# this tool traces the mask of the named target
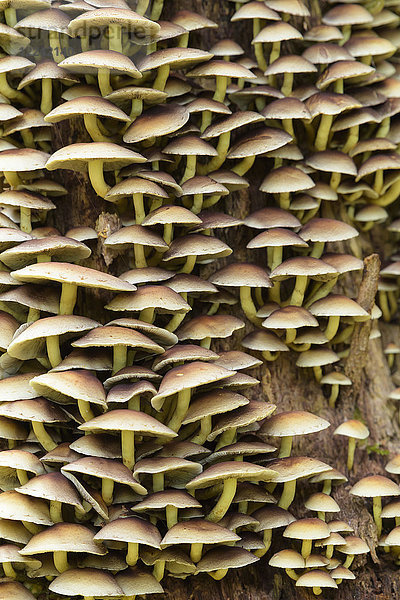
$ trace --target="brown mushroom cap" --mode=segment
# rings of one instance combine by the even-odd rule
[[[305,411],[290,411],[272,415],[263,425],[260,431],[261,434],[276,436],[281,437],[296,435],[303,435],[316,432],[321,431],[329,427],[330,423],[326,420],[312,413]]]
[[[59,575],[50,583],[49,590],[58,594],[65,596],[76,596],[84,594],[86,596],[98,595],[100,593],[106,597],[119,597],[123,595],[123,591],[112,575],[102,570],[91,568],[83,568],[81,569],[70,569]]]
[[[215,523],[199,519],[194,519],[190,521],[177,523],[168,531],[162,540],[161,545],[162,548],[177,544],[193,544],[197,543],[214,544],[223,544],[229,542],[235,542],[239,540],[239,536],[225,528]]]

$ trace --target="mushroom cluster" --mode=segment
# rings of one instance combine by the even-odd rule
[[[240,25],[240,42],[221,38],[210,49],[202,39],[202,31],[219,27],[206,16],[183,9],[174,14],[161,0],[138,0],[134,7],[123,0],[9,0],[1,6],[0,41],[0,324],[0,527],[1,597],[28,600],[50,590],[55,598],[131,598],[162,592],[165,577],[185,578],[207,573],[218,581],[230,571],[263,559],[315,594],[356,577],[350,569],[354,557],[370,551],[348,522],[334,518],[342,507],[331,495],[333,485],[345,484],[352,475],[357,443],[370,435],[362,417],[337,424],[335,405],[353,383],[343,367],[355,332],[362,326],[372,340],[380,335],[378,321],[395,319],[399,294],[400,258],[392,255],[382,270],[376,306],[343,294],[344,283],[350,275],[355,294],[363,267],[363,246],[355,239],[385,226],[394,237],[400,230],[394,207],[400,192],[398,57],[400,11],[395,3],[327,2],[313,19],[303,0],[271,0],[230,3],[232,27]],[[300,370],[311,369],[326,398],[321,417],[303,409],[285,411],[263,395],[251,369],[263,371],[287,352]],[[56,205],[69,202],[67,186],[62,185],[64,170],[77,173],[115,225],[100,231],[93,221],[66,231],[55,227]],[[352,483],[350,495],[372,498],[377,535],[382,535],[382,519],[395,519],[395,527],[384,531],[379,544],[399,561],[400,501],[381,506],[381,497],[400,496],[399,484],[377,473]],[[315,457],[292,454],[293,437],[327,434],[331,422],[336,424],[334,444],[346,436],[347,464],[329,465]],[[64,146],[54,133],[80,120],[80,138]],[[232,197],[245,191],[250,195],[249,214],[234,215]],[[391,368],[400,349],[393,341],[385,350]],[[394,456],[385,469],[400,474],[400,456]],[[94,251],[105,258],[103,269],[88,261]],[[298,501],[297,488],[313,492],[304,502]]]

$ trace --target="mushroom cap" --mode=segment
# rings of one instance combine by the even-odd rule
[[[20,330],[10,344],[8,348],[10,356],[23,360],[43,355],[46,338],[53,336],[69,336],[78,335],[100,325],[97,322],[91,319],[84,317],[72,315],[57,315],[57,316],[40,319],[31,323],[25,328]]]
[[[256,211],[244,219],[244,224],[255,229],[269,229],[278,227],[281,228],[294,228],[301,227],[300,221],[293,215],[290,212],[280,208],[274,207],[267,207]]]
[[[138,381],[138,382],[123,384],[119,384],[113,387],[109,392],[107,396],[107,404],[116,403],[124,403],[138,396],[144,399],[148,399],[156,394],[156,389],[153,384],[147,381]]]
[[[60,68],[58,64],[51,60],[43,60],[27,73],[21,80],[18,85],[18,91],[38,80],[47,79],[52,79],[59,80],[63,83],[78,83],[79,79],[69,73],[64,69]]]
[[[14,449],[12,450],[4,450],[0,452],[0,468],[3,467],[27,471],[33,473],[38,476],[45,472],[42,464],[36,456],[30,452],[18,449]],[[33,478],[37,480],[37,477]]]
[[[254,518],[260,523],[255,526],[255,531],[262,531],[281,527],[285,527],[295,520],[294,516],[288,511],[277,506],[264,506],[253,513]]]
[[[202,505],[192,496],[183,490],[171,489],[173,490],[166,490],[149,494],[146,498],[132,508],[136,512],[142,512],[146,513],[153,510],[161,510],[168,506],[172,506],[179,509],[190,508],[202,508]]]
[[[289,411],[272,415],[261,427],[260,434],[282,437],[297,435],[303,435],[321,431],[329,427],[330,423],[326,420],[312,413],[305,411]]]
[[[261,365],[262,361],[255,357],[240,350],[232,350],[228,351],[220,352],[218,360],[216,362],[217,365],[234,371],[253,368]]]
[[[336,294],[332,294],[322,299],[317,301],[310,305],[309,309],[311,314],[320,317],[340,316],[347,317],[353,317],[357,320],[366,320],[369,318],[369,314],[355,301],[343,295]]]
[[[341,359],[339,357],[333,350],[325,347],[320,347],[322,348],[308,350],[301,353],[296,362],[297,366],[306,368],[307,367],[323,366],[325,365],[334,363]]]
[[[315,183],[308,175],[298,168],[289,166],[284,166],[271,170],[264,179],[259,189],[264,192],[272,194],[278,193],[302,191],[314,187]]]
[[[238,111],[228,116],[216,123],[212,124],[206,128],[201,137],[204,139],[209,139],[217,137],[225,133],[230,132],[244,126],[249,125],[252,123],[262,122],[264,120],[264,116],[252,111]]]
[[[77,143],[71,144],[60,149],[53,153],[46,163],[47,170],[68,169],[80,172],[87,172],[89,160],[99,160],[103,161],[103,169],[112,171],[120,169],[128,164],[145,162],[146,160],[142,155],[131,150],[110,142],[92,142],[88,143]]]
[[[49,584],[49,590],[58,594],[72,596],[84,595],[85,596],[98,595],[100,592],[103,596],[110,597],[119,597],[123,595],[123,591],[111,574],[99,569],[89,568],[81,568],[79,569],[70,569],[59,575]]]
[[[218,154],[214,147],[200,138],[194,135],[186,135],[177,138],[168,143],[163,149],[163,153],[180,156],[217,156]]]
[[[64,263],[50,262],[33,264],[13,272],[12,276],[19,281],[30,283],[46,283],[50,281],[73,284],[79,286],[96,288],[122,292],[127,291],[131,292],[136,290],[136,287],[129,283],[107,273],[102,272],[86,267],[69,263]]]
[[[311,540],[323,539],[329,536],[330,532],[326,523],[320,519],[316,518],[303,518],[289,524],[283,532],[283,536],[294,539]]]
[[[33,378],[31,382],[32,387],[40,394],[50,399],[59,404],[68,404],[76,400],[80,400],[106,407],[106,395],[102,384],[93,374],[86,370],[70,370],[72,371],[50,372],[46,373]]]
[[[42,525],[49,526],[54,525],[50,517],[49,509],[45,501],[37,498],[33,498],[20,494],[14,490],[0,493],[0,518],[12,521],[25,521]]]
[[[111,321],[106,325],[110,326],[114,325],[131,328],[143,333],[152,340],[158,344],[167,347],[175,345],[178,341],[177,337],[174,333],[152,324],[136,319],[126,317],[122,317]],[[142,372],[149,374],[148,369]],[[157,378],[157,375],[153,374],[153,378]],[[139,368],[143,370],[143,367]]]
[[[305,573],[298,578],[296,582],[296,587],[331,588],[337,589],[337,585],[334,579],[325,571],[314,569]]]
[[[189,491],[193,490],[206,488],[229,479],[233,479],[247,481],[264,481],[268,482],[273,481],[276,474],[273,470],[250,463],[242,461],[226,461],[209,467],[203,472],[187,483],[186,487]]]
[[[332,266],[320,259],[309,256],[303,256],[301,257],[294,257],[285,260],[271,272],[270,277],[279,281],[288,277],[301,276],[307,276],[319,280],[325,281],[337,275],[337,271]]]
[[[212,431],[207,438],[208,441],[212,441],[219,435],[225,431],[230,430],[247,427],[270,416],[276,408],[274,404],[258,401],[250,401],[248,404],[226,414],[225,414],[218,418]]]
[[[32,497],[42,498],[46,500],[56,501],[82,508],[82,504],[81,499],[74,486],[60,472],[52,472],[44,474],[39,474],[16,490],[21,494],[25,494]]]
[[[187,339],[196,340],[200,340],[207,337],[216,338],[223,338],[230,337],[233,333],[235,331],[244,327],[244,323],[236,317],[229,315],[202,315],[191,319],[179,327],[176,332],[179,340],[182,341]]]
[[[191,544],[195,543],[214,544],[223,544],[229,542],[234,542],[239,541],[240,537],[233,532],[215,523],[200,519],[194,519],[190,521],[177,523],[168,531],[162,540],[161,545],[162,548],[172,545],[179,544]]]
[[[274,554],[270,559],[268,565],[278,568],[291,569],[305,569],[305,561],[303,557],[297,551],[290,549],[284,549]]]
[[[194,256],[199,257],[198,263],[228,256],[232,253],[232,249],[226,244],[217,238],[213,236],[192,233],[182,237],[176,238],[172,241],[168,249],[163,255],[163,261],[167,262],[171,260],[186,258],[189,256]]]
[[[333,433],[335,435],[342,435],[353,438],[362,440],[366,439],[369,435],[369,431],[367,427],[361,422],[357,420],[349,420],[344,422],[337,427]]]
[[[102,97],[92,96],[82,96],[70,100],[56,107],[45,116],[44,121],[51,123],[57,123],[63,120],[87,114],[94,114],[99,117],[114,119],[124,122],[130,122],[129,116],[111,102]]]
[[[152,405],[157,411],[161,408],[165,398],[185,390],[197,388],[202,385],[215,382],[233,376],[235,372],[206,362],[196,361],[184,364],[173,368],[165,374],[160,385],[158,393],[152,399]]]
[[[279,20],[264,27],[255,37],[252,41],[253,45],[257,43],[271,43],[284,41],[296,39],[303,39],[301,33],[291,25],[283,20]]]
[[[356,229],[346,223],[334,219],[316,218],[311,220],[305,225],[302,228],[299,234],[304,241],[321,242],[330,242],[347,240],[358,236],[358,233]]]
[[[122,588],[124,596],[153,594],[156,593],[161,593],[164,591],[161,585],[152,574],[145,571],[136,566],[133,568],[129,568],[117,574],[115,578],[119,586]]]
[[[346,539],[346,544],[342,546],[338,546],[337,549],[344,554],[348,554],[352,555],[369,553],[370,549],[366,542],[360,538],[356,536],[348,536],[344,539]]]
[[[250,552],[244,549],[236,547],[230,547],[218,548],[218,547],[208,551],[196,565],[196,572],[210,572],[222,569],[240,568],[251,564],[260,559]]]
[[[0,158],[0,171],[22,172],[39,170],[44,169],[49,158],[49,154],[39,150],[28,148],[15,148],[17,149],[2,150]]]
[[[304,505],[308,510],[316,511],[329,512],[340,512],[340,507],[334,499],[329,495],[321,492],[312,494],[305,502]]]
[[[163,353],[164,349],[159,345],[152,341],[149,337],[134,329],[126,327],[107,325],[102,327],[98,328],[98,334],[94,335],[94,330],[72,343],[73,347],[84,348],[96,346],[101,347],[113,347],[121,345],[133,348],[141,349],[147,352],[159,354]],[[93,332],[93,336],[89,334]]]
[[[318,327],[318,322],[308,310],[302,307],[292,306],[287,306],[285,307],[274,311],[263,321],[262,326],[271,329],[288,329],[304,327]]]
[[[228,158],[231,159],[238,159],[267,153],[281,148],[292,141],[292,137],[286,132],[282,130],[266,127],[261,128],[263,129],[256,130],[245,136],[229,149]]]
[[[37,398],[13,401],[0,406],[0,416],[6,416],[12,419],[31,422],[34,421],[45,423],[57,423],[68,422],[69,419],[62,409],[45,398],[37,397]]]
[[[219,390],[217,389],[195,397],[195,398],[191,403],[182,425],[195,422],[207,416],[225,413],[236,409],[249,403],[249,401],[245,396],[229,390]]]
[[[150,436],[154,435],[169,438],[175,437],[177,434],[154,418],[145,413],[127,409],[119,409],[110,411],[102,415],[96,417],[80,425],[79,429],[86,431],[100,432],[105,431],[131,431],[139,433],[146,436]]]
[[[168,286],[160,285],[145,285],[140,287],[134,293],[124,294],[119,294],[110,301],[105,307],[107,310],[118,311],[141,311],[147,308],[153,308],[160,313],[172,313],[185,314],[191,310],[190,305],[175,291]]]
[[[22,584],[16,581],[2,581],[0,584],[0,600],[6,600],[9,598],[13,598],[13,600],[34,600],[35,596]]]
[[[156,548],[160,548],[161,536],[156,527],[150,523],[138,517],[128,517],[114,520],[102,527],[95,535],[92,539],[102,541],[117,541],[142,544]]]
[[[66,237],[58,236],[52,236],[48,238],[41,238],[29,240],[21,243],[17,246],[6,250],[0,254],[0,260],[10,268],[14,270],[20,268],[36,261],[38,256],[43,255],[50,256],[55,260],[59,259],[66,262],[76,262],[88,258],[92,252],[84,243]]]
[[[92,74],[96,75],[99,69],[108,69],[112,75],[125,75],[134,78],[140,78],[141,75],[130,58],[121,53],[110,50],[89,50],[91,51],[82,52],[66,58],[59,63],[60,67],[65,69],[70,72],[80,74]]]
[[[104,8],[99,8],[80,14],[69,23],[68,29],[70,34],[74,36],[89,35],[91,28],[98,32],[98,29],[107,27],[110,25],[119,25],[124,31],[133,32],[142,40],[144,35],[149,42],[160,30],[159,24],[129,9],[108,6]]]
[[[160,136],[167,135],[176,131],[183,127],[189,119],[190,114],[186,107],[173,103],[166,105],[160,105],[152,107],[136,118],[124,134],[123,139],[124,143],[136,143],[155,136]]]
[[[305,477],[309,477],[318,473],[330,470],[329,465],[311,457],[291,457],[274,459],[267,465],[279,474],[274,478],[274,482],[278,483],[282,483]]]
[[[81,474],[85,476],[90,476],[102,479],[109,479],[115,482],[129,486],[136,493],[142,495],[146,495],[146,490],[135,478],[130,470],[124,465],[120,461],[98,457],[87,456],[73,461],[62,467],[62,473],[75,484],[76,480],[75,474]]]
[[[351,494],[363,497],[377,497],[396,496],[400,495],[400,489],[399,485],[384,476],[376,475],[372,475],[363,478],[353,485],[350,491]]]
[[[243,338],[241,342],[242,346],[249,349],[262,352],[267,351],[274,352],[289,351],[289,349],[286,345],[277,335],[273,333],[260,330],[255,330]]]
[[[121,458],[122,456],[121,448],[118,439],[110,435],[100,433],[98,434],[88,434],[80,437],[69,445],[70,449],[80,454],[92,456],[97,456],[103,458]]]
[[[224,267],[209,277],[209,281],[215,285],[239,287],[243,286],[250,287],[271,287],[272,284],[265,269],[256,265],[248,263],[233,263]]]
[[[153,363],[152,367],[157,372],[162,371],[171,366],[175,365],[175,363],[188,362],[196,360],[202,360],[206,362],[215,361],[219,358],[219,355],[212,351],[197,345],[189,344],[181,345],[177,344],[164,352],[161,356],[157,357]]]

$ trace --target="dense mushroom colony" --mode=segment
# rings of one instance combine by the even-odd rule
[[[162,592],[165,577],[186,578],[206,573],[218,581],[230,570],[262,560],[316,594],[356,578],[360,563],[352,572],[353,559],[371,549],[346,520],[331,490],[348,482],[349,502],[364,497],[371,510],[380,546],[398,562],[400,542],[400,455],[391,457],[385,472],[354,480],[352,468],[365,450],[369,432],[360,414],[328,430],[342,394],[354,384],[343,367],[355,331],[363,327],[373,339],[380,335],[378,320],[391,321],[397,310],[400,256],[385,262],[374,307],[343,294],[343,280],[351,276],[355,296],[363,270],[362,234],[385,224],[391,236],[399,235],[400,223],[391,207],[400,193],[399,119],[400,93],[398,58],[400,12],[395,2],[324,3],[322,13],[312,15],[302,0],[272,0],[229,3],[232,24],[240,24],[241,36],[206,46],[203,30],[219,28],[206,16],[182,9],[175,14],[160,0],[72,0],[9,0],[1,5],[0,44],[0,167],[2,186],[0,197],[0,439],[0,525],[1,599],[28,600],[50,591],[52,598],[131,598]],[[327,399],[321,416],[303,409],[285,411],[263,395],[250,369],[264,371],[285,352],[300,370],[312,370]],[[68,204],[71,181],[86,188],[104,212],[66,232],[54,216],[59,206]],[[332,444],[348,446],[347,463],[327,464],[316,456],[298,455],[298,439],[309,435],[332,436]],[[250,201],[250,214],[235,214],[232,197],[259,189],[263,204]],[[392,368],[400,348],[393,343],[385,351]],[[73,128],[76,138],[64,146],[61,133]],[[400,397],[399,388],[390,395],[395,404]]]

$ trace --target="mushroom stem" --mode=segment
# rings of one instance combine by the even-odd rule
[[[16,472],[18,480],[21,486],[27,483],[29,480],[28,476],[26,471],[22,469],[16,469]]]
[[[4,15],[6,23],[9,27],[14,27],[18,21],[17,16],[16,9],[13,7],[9,7],[4,9]]]
[[[348,446],[347,467],[348,471],[351,471],[353,467],[354,462],[354,458],[356,446],[356,438],[350,437],[349,439]]]
[[[195,176],[196,172],[197,160],[197,156],[195,155],[188,155],[186,161],[186,166],[185,171],[182,178],[181,183],[183,183],[189,179],[193,178]]]
[[[40,107],[42,114],[47,115],[52,109],[52,80],[48,78],[41,79],[41,103]]]
[[[152,477],[153,483],[153,492],[159,492],[164,490],[164,474],[165,473],[162,472],[158,473],[154,473]]]
[[[379,538],[382,532],[382,522],[381,518],[382,506],[381,497],[379,496],[373,498],[373,515],[377,530],[377,534],[378,538]]]
[[[333,315],[329,317],[327,326],[324,333],[328,340],[329,340],[333,339],[337,332],[339,327],[340,321],[340,316],[334,315]]]
[[[262,351],[262,355],[265,360],[271,362],[276,361],[279,356],[280,353],[278,352],[274,352],[276,353],[269,351]]]
[[[316,586],[315,586],[311,589],[313,590],[313,594],[316,595],[320,595],[322,593],[322,589],[320,587]]]
[[[256,550],[254,553],[256,556],[260,558],[266,554],[270,547],[272,542],[272,529],[265,529],[263,533],[263,538],[264,548]]]
[[[350,567],[354,559],[354,555],[348,555],[346,558],[345,562],[343,563],[343,567],[347,568],[351,568]]]
[[[149,0],[138,0],[138,2],[135,9],[135,12],[140,15],[144,15],[148,8],[149,4]]]
[[[31,218],[31,209],[26,207],[21,206],[20,209],[20,230],[29,233],[32,231]]]
[[[294,74],[292,73],[284,73],[283,85],[282,86],[281,91],[285,96],[289,96],[291,94],[293,86]]]
[[[144,247],[142,245],[138,244],[134,244],[133,247],[134,250],[135,266],[136,269],[139,269],[147,267],[147,263],[144,251]]]
[[[216,445],[215,450],[218,450],[223,447],[231,444],[235,442],[236,436],[236,432],[237,432],[236,428],[232,428],[227,430],[220,436],[219,440]]]
[[[304,559],[306,559],[310,556],[312,549],[312,540],[306,539],[302,541],[301,555],[302,555]]]
[[[266,70],[268,65],[267,64],[264,54],[263,49],[263,44],[260,42],[256,42],[254,45],[254,51],[258,66],[262,71]]]
[[[295,286],[292,293],[290,301],[290,305],[297,306],[302,306],[308,282],[308,276],[304,275],[298,275],[296,278]]]
[[[190,557],[193,563],[196,563],[200,561],[202,556],[203,544],[201,543],[193,543],[192,545],[191,543]]]
[[[240,286],[240,298],[241,306],[247,318],[253,323],[260,326],[260,319],[256,316],[257,310],[252,297],[251,292],[252,287],[248,286]]]
[[[5,72],[0,74],[0,92],[5,96],[10,99],[15,100],[20,103],[24,106],[32,106],[32,102],[30,98],[25,94],[12,88],[8,83],[6,74]]]
[[[135,566],[138,560],[139,556],[139,544],[137,543],[132,542],[128,542],[128,549],[126,557],[126,561],[128,565],[133,566]]]
[[[68,563],[67,556],[67,551],[63,551],[59,550],[61,551],[55,551],[53,552],[53,556],[54,564],[59,573],[62,573],[66,571],[71,567]]]
[[[328,479],[329,480],[324,481],[322,489],[322,493],[327,494],[325,495],[330,495],[332,490],[332,480]]]
[[[200,430],[191,440],[191,442],[196,444],[203,445],[206,440],[212,429],[212,419],[211,414],[207,416],[202,418],[200,425]]]
[[[27,530],[28,531],[32,534],[35,535],[41,531],[42,531],[42,528],[38,525],[34,523],[26,521],[22,521],[22,523]]]
[[[165,570],[165,561],[161,560],[160,560],[155,563],[153,570],[153,575],[157,581],[161,581],[163,579]]]
[[[2,565],[4,573],[5,576],[10,578],[15,579],[17,576],[17,574],[14,569],[11,563],[5,562],[3,562]]]
[[[214,572],[209,572],[208,574],[215,580],[220,580],[224,577],[225,577],[228,571],[227,567],[226,569],[221,569],[217,570]]]
[[[334,547],[334,545],[332,544],[330,544],[326,546],[326,554],[325,552],[326,558],[331,559],[333,555]]]
[[[314,243],[312,251],[310,254],[311,257],[320,258],[324,250],[325,244],[325,242],[322,242],[318,241]]]
[[[140,312],[139,319],[140,320],[151,324],[152,323],[154,322],[155,310],[152,306],[148,308],[144,309]]]
[[[332,173],[330,181],[330,187],[334,190],[336,190],[338,187],[340,183],[341,179],[341,173],[337,173],[335,172],[333,173]]]
[[[191,211],[196,215],[200,213],[203,207],[203,194],[195,194],[193,200],[193,204],[191,208]]]
[[[62,357],[60,352],[59,341],[59,337],[60,336],[56,335],[46,337],[46,344],[48,357],[52,368],[58,366],[62,360]]]
[[[285,482],[283,488],[282,494],[278,503],[278,506],[286,510],[287,510],[293,501],[295,496],[296,486],[296,480],[294,480]]]
[[[297,334],[297,330],[292,328],[286,330],[286,335],[285,340],[286,344],[291,344],[295,341]]]
[[[174,332],[179,326],[184,319],[186,315],[184,314],[175,314],[171,319],[165,327],[165,329],[171,332]]]
[[[98,70],[98,81],[99,87],[101,94],[103,97],[109,94],[113,91],[113,89],[110,83],[110,73],[109,69],[105,68],[102,68]]]
[[[122,53],[122,29],[120,24],[114,23],[109,23],[108,28],[108,36],[109,50],[115,51],[121,53]]]
[[[219,137],[218,143],[216,149],[218,153],[218,156],[215,156],[209,161],[204,170],[208,173],[219,169],[225,161],[229,148],[231,136],[231,131],[223,132]],[[200,172],[204,171],[200,168]]]
[[[173,526],[178,522],[178,509],[176,506],[168,505],[166,507],[166,514],[167,528],[169,529]]]
[[[317,133],[315,139],[314,146],[316,151],[321,151],[326,150],[327,145],[329,137],[330,130],[333,120],[333,115],[322,115],[320,121]]]
[[[59,501],[54,500],[50,500],[50,517],[53,522],[54,523],[58,523],[63,522],[62,509],[62,503]]]
[[[108,478],[103,478],[101,479],[102,487],[101,494],[104,501],[107,506],[111,506],[113,499],[114,485],[114,481]]]
[[[111,142],[110,138],[103,135],[100,130],[97,119],[97,115],[92,113],[88,113],[84,115],[84,121],[85,127],[90,136],[94,142]]]
[[[113,375],[126,366],[127,360],[127,346],[122,344],[118,344],[113,347],[113,368],[112,373]]]
[[[75,306],[77,295],[77,285],[70,283],[62,283],[62,290],[60,300],[60,304],[59,315],[65,315],[72,314]]]
[[[273,42],[269,58],[269,64],[270,64],[276,60],[280,55],[281,42],[279,41],[275,41],[277,42]]]
[[[21,185],[22,181],[19,176],[16,172],[8,171],[4,171],[3,174],[7,182],[10,186],[12,188],[16,188],[20,185]],[[1,89],[0,92],[1,94]]]
[[[52,450],[57,447],[57,445],[45,429],[44,424],[40,422],[36,421],[32,421],[32,428],[35,435],[38,441],[43,448],[48,452]]]
[[[221,520],[228,510],[234,498],[236,492],[237,486],[237,480],[233,478],[229,478],[224,480],[223,485],[223,490],[221,495],[217,503],[212,510],[207,516],[206,519],[213,522],[217,522]]]
[[[290,457],[291,453],[292,446],[293,436],[284,436],[283,438],[282,436],[278,457],[281,458]]]
[[[141,224],[144,219],[146,215],[144,208],[143,195],[142,193],[134,193],[132,197],[133,197],[133,202],[135,214],[135,218],[136,224]]]
[[[93,188],[97,195],[103,198],[106,196],[107,192],[111,189],[109,185],[104,181],[103,163],[103,159],[96,159],[88,162],[88,173],[91,184]]]
[[[253,165],[255,161],[255,155],[253,156],[249,156],[242,159],[232,170],[235,173],[241,176],[245,175],[246,172],[250,170],[250,169]]]
[[[52,55],[55,62],[58,63],[65,59],[65,56],[63,55],[59,33],[58,31],[48,31],[49,39],[49,45],[52,51]]]
[[[314,376],[317,382],[320,382],[322,378],[322,371],[321,366],[314,366],[313,368]]]
[[[188,410],[191,398],[191,388],[180,391],[178,394],[176,408],[172,417],[168,423],[168,427],[174,431],[177,432],[181,426],[182,422],[185,417]]]
[[[339,385],[337,384],[333,384],[331,387],[331,391],[329,399],[329,406],[330,408],[334,408],[335,407],[335,403],[337,399],[339,392]]]
[[[350,127],[348,136],[345,144],[342,149],[343,152],[347,154],[353,149],[358,142],[359,138],[359,125],[355,125],[351,127]]]
[[[153,84],[153,88],[162,91],[164,91],[165,87],[170,71],[170,65],[166,64],[168,65],[163,65],[158,68],[157,75],[155,80]]]
[[[133,431],[121,431],[121,441],[123,464],[132,471],[135,463],[135,435]]]
[[[228,82],[228,77],[221,75],[217,76],[216,77],[216,87],[215,92],[213,96],[213,100],[223,103],[225,98],[226,91]]]
[[[190,274],[193,270],[195,266],[197,257],[196,255],[189,255],[186,259],[184,266],[181,268],[180,272]]]
[[[30,307],[28,313],[26,321],[27,323],[30,322],[37,321],[40,317],[40,310],[32,307]]]
[[[293,570],[295,569],[286,568],[285,571],[288,576],[292,579],[296,581],[299,577],[295,571]]]
[[[78,399],[78,407],[80,414],[84,420],[85,422],[90,420],[94,418],[95,416],[90,406],[90,402],[86,400],[80,399]]]

